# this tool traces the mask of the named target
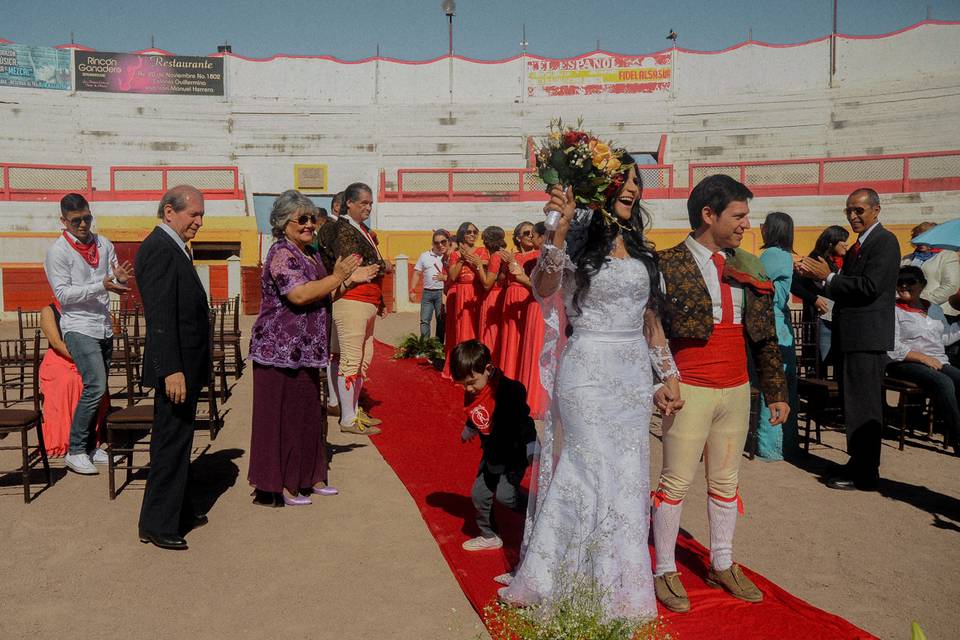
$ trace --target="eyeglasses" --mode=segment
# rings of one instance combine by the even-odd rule
[[[918,284],[921,284],[919,280],[915,278],[909,278],[897,282],[897,289],[909,288]]]
[[[476,229],[470,229],[465,232],[464,231],[464,235],[474,235],[478,233],[478,230]]]
[[[319,218],[315,215],[307,215],[305,214],[300,216],[294,221],[301,226],[305,226],[308,221],[314,224],[316,224]]]
[[[530,229],[522,231],[519,235],[520,235],[520,237],[532,237],[533,233]]]
[[[844,210],[845,215],[848,216],[853,215],[862,216],[866,210],[862,207],[846,207]]]
[[[448,244],[448,240],[446,239],[441,239],[439,240],[435,240],[434,239],[433,244],[444,245]]]
[[[92,224],[93,216],[89,214],[85,215],[70,219],[66,219],[66,222],[72,227],[79,227],[82,222],[88,225]]]

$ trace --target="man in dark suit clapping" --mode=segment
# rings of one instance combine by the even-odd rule
[[[143,385],[155,388],[154,417],[150,447],[151,461],[139,522],[140,541],[168,549],[187,549],[187,544],[180,531],[206,524],[206,516],[194,513],[188,494],[188,479],[197,403],[202,388],[208,382],[210,357],[208,304],[205,290],[194,268],[191,254],[186,243],[194,238],[203,221],[204,201],[201,192],[192,186],[177,186],[165,193],[158,207],[160,222],[139,248],[135,263],[135,271],[143,303],[146,328],[143,374]]]
[[[838,376],[843,401],[849,460],[842,475],[827,479],[827,487],[844,490],[876,490],[879,477],[883,413],[882,380],[887,359],[886,352],[893,348],[895,325],[895,295],[900,256],[899,242],[894,234],[884,228],[879,222],[880,206],[879,195],[872,189],[862,188],[853,192],[846,200],[845,215],[858,240],[849,248],[839,273],[831,273],[824,259],[803,258],[800,273],[824,281],[824,294],[834,301],[831,352],[837,354],[839,367]]]

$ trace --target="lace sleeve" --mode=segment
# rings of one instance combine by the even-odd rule
[[[568,271],[572,273],[576,268],[564,247],[557,247],[552,244],[544,244],[541,249],[540,255],[531,276],[532,289],[536,298],[541,301],[545,300],[559,291],[563,283],[564,273]]]
[[[680,379],[680,375],[668,346],[664,345],[650,347],[650,353],[651,363],[655,372],[661,381],[673,377]]]

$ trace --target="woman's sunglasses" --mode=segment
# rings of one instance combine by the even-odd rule
[[[308,215],[304,214],[295,219],[296,223],[301,226],[305,226],[308,222],[316,224],[319,218],[315,215]]]
[[[533,231],[528,229],[523,231],[519,234],[520,236],[521,237],[532,237],[533,235]]]
[[[921,282],[918,279],[914,278],[906,278],[908,279],[899,280],[896,285],[898,289],[913,287]]]
[[[442,239],[438,240],[434,240],[433,243],[439,245],[444,245],[448,244],[448,240],[446,239]]]

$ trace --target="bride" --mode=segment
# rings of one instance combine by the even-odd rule
[[[535,474],[520,563],[509,585],[499,591],[505,602],[528,605],[552,602],[576,581],[587,580],[601,597],[604,613],[612,618],[649,618],[657,615],[648,547],[649,507],[649,429],[653,403],[667,416],[681,408],[678,376],[655,308],[661,287],[655,254],[643,235],[645,212],[638,201],[643,187],[632,164],[622,189],[604,206],[614,217],[575,208],[572,191],[553,185],[545,212],[558,211],[561,216],[551,242],[544,245],[532,279],[534,293],[545,308],[545,354],[560,354],[551,362],[547,355],[540,362],[544,387],[550,392],[551,401],[541,441],[539,472]],[[663,383],[654,393],[653,368]],[[624,165],[634,161],[624,154]]]

